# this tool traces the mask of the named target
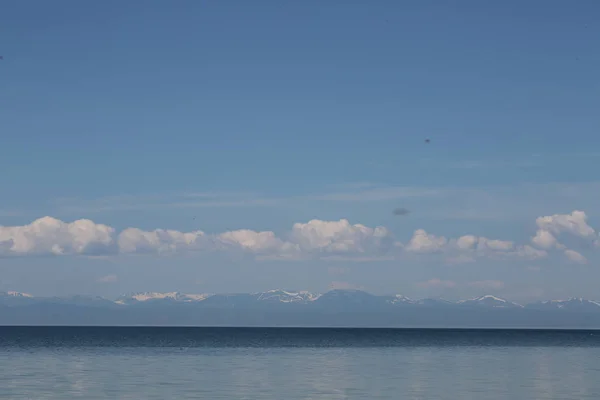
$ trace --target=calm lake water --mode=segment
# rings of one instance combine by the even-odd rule
[[[0,399],[332,399],[600,399],[600,332],[586,331],[458,330],[315,329],[164,328],[0,327]]]

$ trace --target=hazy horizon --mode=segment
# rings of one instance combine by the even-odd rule
[[[539,298],[529,301],[518,301],[512,298],[501,297],[495,294],[493,290],[482,292],[475,296],[463,297],[428,296],[424,297],[413,297],[407,296],[402,293],[388,293],[384,292],[378,293],[368,291],[363,289],[342,287],[330,287],[323,291],[313,291],[301,289],[283,288],[274,288],[250,292],[231,291],[217,292],[190,292],[174,291],[168,292],[146,291],[125,292],[114,296],[99,296],[82,293],[72,293],[60,295],[48,295],[42,296],[32,293],[9,290],[5,291],[0,291],[0,296],[38,299],[42,300],[56,298],[67,299],[79,297],[88,298],[100,298],[113,301],[123,298],[128,298],[145,297],[139,301],[154,300],[164,300],[175,299],[177,295],[184,296],[188,296],[195,301],[201,301],[209,297],[214,296],[254,295],[275,294],[281,293],[291,295],[299,295],[306,294],[310,295],[321,296],[326,293],[339,291],[344,292],[355,292],[364,293],[378,297],[397,297],[415,301],[422,300],[436,299],[454,302],[486,298],[495,298],[523,305],[540,302],[551,301],[585,300],[597,302],[597,298],[586,298],[578,296],[569,296],[561,298]],[[195,298],[192,296],[203,296],[200,298]]]

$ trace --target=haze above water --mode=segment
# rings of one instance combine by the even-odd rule
[[[297,329],[177,328],[136,328],[2,327],[0,331],[0,398],[7,399],[116,399],[177,399],[192,398],[225,399],[505,399],[592,399],[600,397],[600,331],[448,330]]]

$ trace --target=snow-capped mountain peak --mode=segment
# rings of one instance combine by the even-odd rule
[[[484,306],[496,308],[523,308],[523,306],[514,302],[510,302],[504,299],[491,295],[482,296],[470,299],[457,301],[457,304],[469,306]]]
[[[596,301],[588,300],[580,297],[578,298],[572,297],[565,300],[552,300],[544,301],[532,304],[528,307],[533,308],[555,309],[574,310],[578,310],[582,311],[589,310],[600,310],[600,302]]]
[[[453,302],[439,297],[437,298],[428,298],[420,299],[416,301],[416,304],[426,306],[432,307],[433,306],[450,306],[455,305],[457,304]]]
[[[507,300],[491,295],[485,295],[483,296],[477,297],[469,300],[472,301],[493,301],[498,302],[505,303],[508,301]]]
[[[320,297],[320,294],[317,294],[306,291],[288,291],[280,289],[277,289],[264,292],[255,293],[254,295],[257,296],[257,300],[262,301],[277,301],[283,303],[304,303],[314,301]]]
[[[165,293],[153,292],[145,292],[141,293],[135,293],[130,297],[138,301],[143,301],[159,299],[176,299],[180,296],[178,292],[169,292]]]
[[[139,292],[129,295],[122,296],[114,302],[121,304],[125,304],[133,302],[140,302],[160,300],[169,300],[183,302],[188,302],[201,301],[211,296],[210,294],[185,294],[178,292]]]
[[[567,302],[574,303],[589,304],[593,305],[598,306],[600,307],[600,302],[591,300],[588,300],[580,297],[578,298],[572,297],[565,301]]]
[[[199,294],[186,294],[182,296],[186,299],[183,301],[200,301],[204,300],[209,297],[213,295],[212,294],[206,293],[203,293]]]
[[[390,299],[387,302],[391,304],[415,304],[418,303],[414,300],[406,296],[400,294],[396,294]]]
[[[6,292],[7,297],[8,296],[15,297],[29,298],[33,298],[34,296],[30,294],[26,293],[19,292],[13,291],[10,291]]]

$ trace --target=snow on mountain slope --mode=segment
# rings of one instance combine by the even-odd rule
[[[13,291],[10,291],[2,293],[0,295],[4,295],[13,297],[28,298],[33,298],[34,296],[30,294],[26,293],[19,292]]]
[[[523,306],[514,302],[510,302],[504,299],[490,295],[483,296],[471,299],[463,300],[458,301],[457,304],[465,306],[482,306],[496,308],[523,308]]]
[[[396,294],[386,301],[390,304],[400,305],[417,304],[417,301],[414,300],[406,296],[398,294]]]
[[[303,291],[275,289],[257,293],[219,294],[200,293],[196,294],[188,294],[177,292],[139,292],[121,296],[115,301],[99,297],[83,296],[57,297],[35,297],[27,293],[12,291],[0,292],[0,306],[16,306],[42,303],[69,304],[86,306],[139,305],[159,302],[176,303],[197,303],[205,308],[262,308],[267,309],[294,304],[300,306],[310,306],[314,309],[349,311],[353,310],[362,311],[368,310],[372,311],[388,309],[392,306],[410,308],[421,307],[429,309],[442,308],[449,310],[456,307],[464,309],[521,309],[522,305],[495,296],[489,295],[453,302],[437,298],[413,299],[400,294],[385,296],[378,296],[360,290],[344,289],[337,289],[321,294]],[[600,313],[600,302],[581,298],[570,298],[565,300],[556,300],[540,301],[528,304],[524,307],[531,310],[559,310],[596,313]]]
[[[201,294],[187,294],[183,295],[185,299],[185,301],[200,301],[204,300],[212,295],[212,294],[203,293]]]
[[[527,305],[529,306],[526,307],[531,308],[553,310],[587,311],[600,311],[600,302],[596,301],[589,300],[581,298],[570,298],[566,300],[552,300],[539,302]]]
[[[9,291],[5,292],[0,292],[0,304],[7,305],[16,305],[29,304],[38,300],[31,295],[31,294],[13,291]]]
[[[317,300],[321,295],[313,293],[306,291],[287,291],[279,289],[278,289],[253,294],[257,296],[257,300],[262,301],[274,301],[284,303],[306,303]]]
[[[139,302],[166,300],[182,302],[189,302],[202,301],[212,295],[208,294],[184,294],[177,292],[140,292],[129,295],[122,296],[114,302],[121,304],[127,304]]]
[[[439,298],[427,298],[423,299],[417,300],[416,304],[424,306],[432,307],[436,307],[440,306],[443,307],[454,306],[457,304],[456,303],[446,300]]]

